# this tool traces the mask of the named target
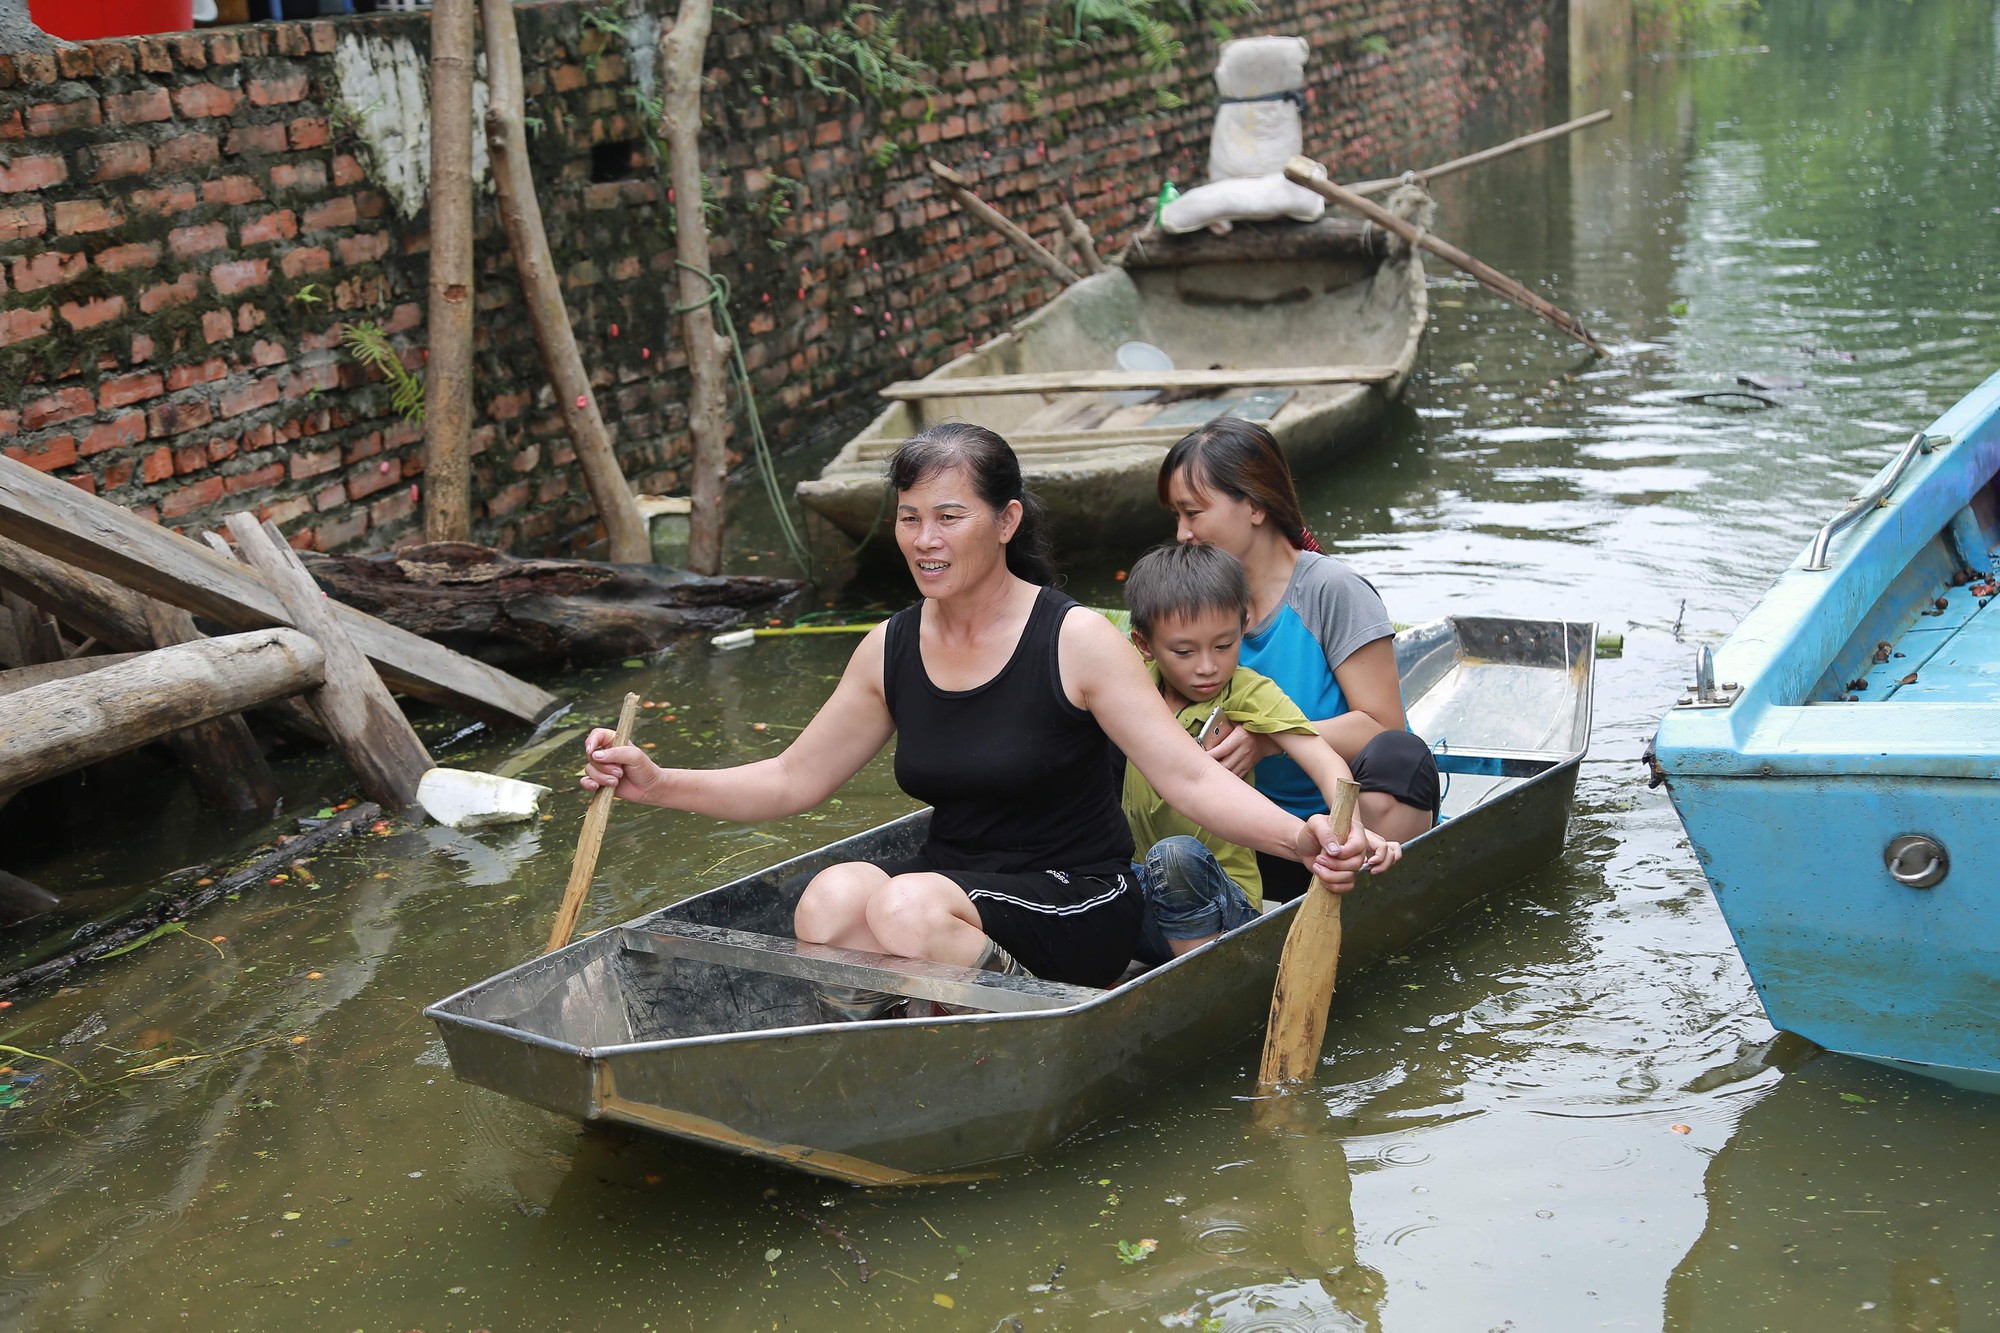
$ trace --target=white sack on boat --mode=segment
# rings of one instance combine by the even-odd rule
[[[1315,221],[1325,213],[1325,200],[1280,174],[1249,178],[1223,180],[1190,189],[1160,211],[1159,229],[1169,234],[1183,234],[1213,225],[1224,231],[1232,221],[1288,218],[1303,222]]]
[[[1273,36],[1233,40],[1223,45],[1215,75],[1218,92],[1222,99],[1211,134],[1210,181],[1281,174],[1287,160],[1303,152],[1302,123],[1299,103],[1282,95],[1302,91],[1308,44],[1299,37]]]

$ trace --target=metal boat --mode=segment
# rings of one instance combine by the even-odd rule
[[[1006,436],[1020,458],[1026,485],[1046,505],[1058,550],[1144,540],[1165,531],[1155,491],[1158,466],[1172,443],[1201,423],[1226,415],[1259,421],[1273,431],[1295,473],[1310,473],[1378,435],[1408,380],[1428,317],[1422,258],[1369,224],[1327,218],[1318,223],[1241,224],[1227,237],[1154,237],[1107,271],[1074,284],[1014,328],[917,380],[884,389],[895,400],[837,453],[818,477],[798,483],[797,498],[858,543],[887,521],[883,482],[886,461],[905,439],[933,424],[964,419]],[[1120,346],[1137,341],[1164,351],[1177,369],[1153,376],[1151,389],[1049,388],[1051,380],[1112,378]],[[1411,188],[1389,204],[1408,217],[1429,217],[1429,198]]]
[[[1279,954],[1296,905],[1286,905],[1177,959],[1105,991],[801,943],[791,936],[792,907],[815,872],[839,861],[909,855],[922,843],[929,811],[921,811],[677,903],[502,973],[430,1006],[458,1077],[576,1118],[638,1127],[860,1185],[899,1185],[989,1173],[998,1162],[1049,1147],[1093,1120],[1140,1105],[1146,1087],[1253,1035],[1266,1020]],[[1456,616],[1403,632],[1396,647],[1412,728],[1442,741],[1439,763],[1449,776],[1442,824],[1409,843],[1403,862],[1379,886],[1364,884],[1345,901],[1341,1005],[1367,993],[1355,974],[1560,853],[1590,722],[1594,624]],[[978,1009],[956,1017],[822,1023],[809,989],[815,980],[872,987]]]
[[[1992,606],[2000,531],[2000,375],[1994,376],[1917,434],[1779,578],[1723,645],[1698,653],[1695,684],[1659,725],[1654,758],[1772,1023],[1829,1049],[1938,1076],[1962,1085],[2000,1091],[2000,907],[1992,839],[2000,802],[2000,609]]]

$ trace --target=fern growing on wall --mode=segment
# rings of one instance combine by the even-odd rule
[[[342,342],[357,361],[380,371],[392,386],[391,404],[394,410],[412,424],[422,424],[425,413],[424,382],[404,366],[382,327],[369,321],[346,324],[342,331]]]

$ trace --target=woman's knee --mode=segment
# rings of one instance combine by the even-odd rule
[[[945,876],[927,873],[915,873],[891,877],[869,897],[864,911],[869,928],[890,952],[922,956],[939,933],[950,931],[954,923],[967,924],[961,906],[970,906],[962,890]]]
[[[862,861],[833,865],[815,875],[802,894],[794,911],[794,932],[798,939],[814,942],[830,942],[855,926],[865,926],[869,900],[891,881],[888,875],[877,866]]]

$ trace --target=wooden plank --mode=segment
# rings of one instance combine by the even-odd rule
[[[38,613],[20,594],[9,588],[0,587],[0,668],[19,668],[33,664],[35,659],[32,636],[32,629]]]
[[[1068,1007],[1099,998],[1103,991],[1048,981],[1025,974],[1006,974],[929,961],[807,943],[791,939],[673,920],[655,920],[646,928],[627,927],[620,930],[621,943],[626,950],[699,961],[830,984],[880,990],[990,1012],[1026,1012]]]
[[[116,755],[188,726],[317,686],[324,677],[324,658],[318,646],[294,629],[276,628],[210,639],[160,650],[71,679],[52,681],[0,697],[0,789],[27,785]]]
[[[200,543],[135,516],[116,505],[47,476],[17,461],[0,455],[0,535],[236,630],[292,624],[283,604],[249,569],[222,561]],[[394,690],[491,720],[534,723],[555,710],[559,700],[527,682],[335,602],[333,614]]]
[[[1104,370],[1070,371],[898,381],[880,390],[883,399],[902,400],[1019,394],[1092,393],[1140,389],[1215,389],[1249,386],[1299,387],[1343,383],[1381,383],[1393,379],[1398,372],[1393,366],[1254,367],[1213,370],[1135,371]]]
[[[52,682],[85,675],[100,668],[134,660],[144,655],[140,653],[123,653],[82,657],[0,671],[0,696]]]
[[[171,733],[164,738],[183,768],[205,808],[240,813],[264,814],[273,811],[281,794],[261,748],[241,714],[229,714]],[[155,647],[166,648],[203,640],[189,612],[149,598],[144,609]]]
[[[241,512],[228,516],[227,525],[240,554],[284,604],[293,623],[312,637],[325,655],[324,685],[307,697],[369,799],[399,810],[415,803],[419,779],[434,763],[373,667],[330,610],[334,606],[313,581],[296,554],[273,527],[268,532],[252,514]]]

